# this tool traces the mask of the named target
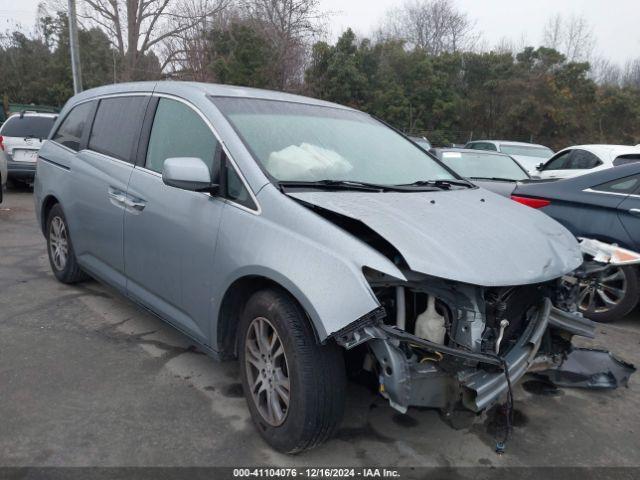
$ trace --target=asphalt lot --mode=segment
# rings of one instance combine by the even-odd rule
[[[640,466],[640,376],[632,377],[629,388],[606,392],[563,389],[554,396],[525,391],[520,383],[515,389],[516,425],[505,455],[496,456],[487,416],[478,417],[471,427],[453,431],[434,411],[410,409],[407,415],[400,415],[361,385],[349,385],[347,413],[337,437],[319,448],[294,457],[277,454],[262,441],[252,425],[238,379],[236,362],[216,363],[196,350],[188,339],[95,280],[72,287],[57,283],[50,271],[43,238],[34,218],[32,193],[27,190],[9,190],[0,209],[0,466],[236,466],[240,465],[399,466]],[[609,348],[625,360],[640,365],[640,314],[636,311],[628,318],[612,326],[601,326],[594,345]]]

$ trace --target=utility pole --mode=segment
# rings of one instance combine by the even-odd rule
[[[80,93],[82,90],[82,78],[79,51],[75,0],[68,0],[68,6],[69,14],[68,12],[69,29],[70,47],[74,94]]]

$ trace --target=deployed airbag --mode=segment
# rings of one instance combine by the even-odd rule
[[[265,166],[270,173],[278,179],[285,181],[289,180],[308,181],[337,178],[352,170],[353,166],[337,152],[303,142],[300,146],[292,145],[281,150],[270,154],[266,162]]]

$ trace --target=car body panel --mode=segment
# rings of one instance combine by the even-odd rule
[[[633,194],[626,197],[617,207],[619,217],[630,239],[630,248],[635,251],[640,251],[640,192],[636,190]]]
[[[126,287],[126,281],[123,254],[123,235],[124,207],[114,198],[125,194],[134,165],[88,150],[84,150],[73,156],[70,168],[75,194],[73,199],[66,203],[66,216],[71,219],[69,225],[74,241],[74,247],[79,263],[92,274],[108,282],[123,292]]]
[[[322,340],[380,306],[364,276],[362,269],[367,267],[404,281],[404,274],[386,257],[360,240],[321,217],[269,184],[260,191],[257,198],[263,210],[271,215],[256,215],[232,205],[224,210],[219,233],[215,262],[216,272],[213,289],[214,312],[219,311],[223,295],[229,286],[239,279],[254,276],[270,279],[292,293],[304,308],[312,321],[318,338]],[[218,336],[214,333],[214,346]]]
[[[578,267],[583,260],[576,240],[567,230],[547,217],[488,191],[479,189],[463,189],[446,191],[406,193],[316,192],[290,193],[294,198],[363,222],[395,246],[405,259],[411,270],[446,279],[483,286],[516,285],[543,282],[563,275]],[[501,242],[495,242],[497,234]]]
[[[127,198],[138,205],[142,204],[142,209],[127,207],[124,214],[124,262],[127,281],[127,292],[138,301],[176,323],[200,342],[209,344],[210,300],[212,282],[216,269],[213,260],[220,222],[225,203],[220,199],[204,193],[188,191],[170,187],[164,184],[160,175],[137,166],[132,172],[127,191]]]
[[[0,150],[0,204],[3,198],[4,189],[6,185],[8,176],[8,170],[7,165],[8,165],[6,153],[2,150]]]
[[[620,209],[624,204],[627,211],[633,205],[637,205],[636,198],[628,203],[624,203],[629,196],[625,194],[613,194],[594,190],[593,187],[627,176],[640,174],[640,164],[632,164],[606,169],[562,180],[547,182],[539,182],[517,186],[514,195],[548,199],[552,202],[540,210],[560,222],[576,236],[596,239],[610,243],[614,243],[636,251],[640,246],[630,232],[635,232],[636,219],[633,215],[626,219],[626,214],[620,214]],[[628,223],[628,230],[624,224],[625,219]]]

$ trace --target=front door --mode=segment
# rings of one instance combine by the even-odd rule
[[[182,101],[162,97],[153,101],[151,109],[157,101],[146,151],[139,154],[139,165],[133,169],[127,193],[128,200],[132,207],[126,210],[124,225],[125,246],[124,251],[128,295],[138,301],[201,342],[208,343],[212,280],[215,273],[213,262],[220,219],[225,202],[208,194],[183,190],[165,185],[161,177],[164,161],[169,158],[182,157],[197,157],[206,162],[212,170],[220,149],[215,136],[199,112]]]

